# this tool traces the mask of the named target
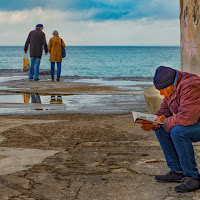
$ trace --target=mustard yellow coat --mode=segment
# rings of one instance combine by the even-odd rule
[[[58,35],[54,35],[54,37],[52,37],[49,41],[48,47],[48,51],[50,54],[50,62],[62,62],[62,57],[61,50],[62,52],[61,48],[62,50],[61,45],[61,39],[62,41],[62,45],[65,49],[65,44],[63,40]]]

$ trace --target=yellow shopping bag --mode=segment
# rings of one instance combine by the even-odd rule
[[[30,69],[30,65],[27,53],[25,53],[23,60],[23,71],[29,71]]]

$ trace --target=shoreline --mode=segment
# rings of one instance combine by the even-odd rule
[[[61,75],[61,78],[68,79],[70,80],[73,79],[77,80],[82,79],[86,79],[90,80],[91,79],[95,79],[112,80],[136,81],[145,81],[143,82],[149,81],[153,81],[153,77],[134,77],[130,76],[118,77],[111,77],[93,76],[81,76],[77,75],[71,76],[65,76]],[[28,78],[28,72],[21,69],[0,69],[0,76],[5,76],[7,75],[8,77],[15,76],[27,76]],[[50,77],[50,70],[46,69],[40,69],[40,76],[43,75],[49,75]]]

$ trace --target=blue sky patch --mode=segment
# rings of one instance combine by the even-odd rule
[[[140,19],[146,17],[154,19],[178,19],[179,15],[179,0],[8,0],[1,0],[1,4],[0,9],[2,11],[16,11],[28,9],[29,10],[33,9],[37,7],[41,7],[43,9],[50,9],[66,11],[76,11],[80,12],[85,11],[91,12],[89,11],[96,10],[86,20],[92,20],[96,21],[103,20],[107,20],[130,19]]]

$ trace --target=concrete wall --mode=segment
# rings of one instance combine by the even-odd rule
[[[200,0],[180,0],[180,11],[181,41],[181,70],[199,75],[200,75]]]

